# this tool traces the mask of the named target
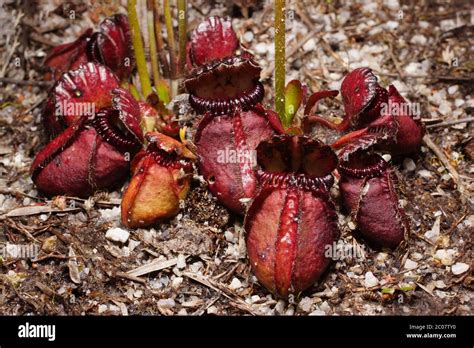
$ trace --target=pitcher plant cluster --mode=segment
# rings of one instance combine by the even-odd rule
[[[393,85],[384,88],[369,68],[356,68],[344,77],[340,90],[324,90],[310,93],[309,88],[296,79],[285,85],[285,46],[284,0],[275,3],[275,43],[276,55],[275,93],[260,82],[261,67],[253,55],[240,41],[230,18],[208,17],[188,34],[186,1],[178,0],[178,39],[176,43],[169,0],[147,2],[145,24],[140,27],[135,0],[129,0],[128,15],[119,14],[104,20],[96,31],[89,29],[74,42],[62,44],[51,51],[45,63],[51,70],[49,77],[55,80],[42,113],[45,128],[52,140],[36,155],[31,168],[32,179],[42,194],[86,197],[98,191],[119,189],[129,180],[122,197],[121,222],[128,228],[149,227],[175,216],[191,188],[191,179],[194,173],[202,175],[210,192],[244,224],[248,257],[257,279],[270,291],[283,298],[302,292],[318,280],[331,262],[326,246],[336,245],[340,233],[335,205],[351,217],[360,232],[372,246],[396,249],[406,238],[409,226],[399,200],[395,170],[381,155],[390,154],[394,160],[398,156],[419,151],[424,130],[420,121],[405,107],[407,103]],[[344,115],[342,122],[336,124],[316,112],[316,104],[327,98],[335,98],[341,93]],[[193,138],[188,138],[185,125],[179,121],[169,103],[183,90],[187,93],[192,115],[186,126],[193,130]],[[340,133],[340,137],[329,145],[311,135],[315,126],[329,128]],[[275,111],[263,102],[265,96],[275,101]],[[341,196],[336,200],[330,189],[336,184]],[[149,41],[147,56],[143,40],[145,30]],[[162,32],[162,22],[166,28],[166,36]]]

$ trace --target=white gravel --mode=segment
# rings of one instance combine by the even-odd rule
[[[242,285],[241,281],[237,278],[234,277],[230,285],[229,286],[230,289],[235,290],[236,290],[242,287]]]
[[[468,265],[464,263],[459,263],[459,262],[451,266],[451,270],[454,275],[459,275],[464,273],[469,269],[469,265]]]
[[[109,240],[116,242],[122,243],[122,244],[126,242],[131,234],[128,231],[121,228],[116,227],[108,230],[105,237]]]
[[[407,258],[404,265],[404,269],[408,270],[412,270],[417,268],[418,267],[418,263],[412,260]]]
[[[454,258],[456,254],[455,250],[451,249],[440,249],[438,250],[437,250],[434,256],[434,258],[442,263],[443,265],[448,266],[452,265],[454,262]]]
[[[167,309],[172,308],[175,306],[175,302],[174,299],[168,298],[170,299],[160,299],[158,302],[158,306],[163,309]]]
[[[415,170],[416,169],[416,165],[413,160],[414,159],[409,158],[405,158],[403,161],[403,165],[404,169],[405,169],[410,172]]]
[[[364,284],[366,288],[370,288],[378,285],[379,283],[378,279],[375,277],[373,273],[369,271],[365,275]]]
[[[183,254],[179,254],[177,258],[177,263],[176,265],[178,269],[184,269],[186,266],[186,259],[184,255]]]

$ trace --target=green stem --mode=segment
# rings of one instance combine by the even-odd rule
[[[129,90],[136,100],[138,100],[142,99],[138,91],[134,85],[132,84],[129,85]]]
[[[275,73],[275,108],[285,127],[290,127],[285,116],[285,18],[285,0],[275,0]]]
[[[178,26],[179,48],[179,73],[183,76],[185,66],[186,58],[187,24],[187,0],[177,0],[178,6]]]
[[[153,5],[150,0],[147,0],[147,26],[149,37],[150,56],[153,76],[154,84],[155,88],[158,86],[160,78],[157,50],[156,43],[153,13],[152,7]]]
[[[150,55],[151,62],[153,75],[154,85],[156,91],[160,100],[166,105],[170,101],[168,87],[165,80],[160,78],[159,65],[159,60],[157,52],[155,33],[154,23],[153,16],[153,12],[149,10],[147,14],[147,23],[149,35]]]
[[[169,0],[164,0],[163,2],[165,22],[166,27],[167,31],[168,41],[168,45],[170,57],[170,63],[171,77],[172,79],[176,78],[176,68],[175,45],[174,34],[171,15],[170,2]]]
[[[161,29],[160,13],[160,9],[159,0],[153,0],[154,23],[155,29],[156,45],[160,60],[163,73],[164,76],[169,76],[169,63],[165,53],[164,52],[164,44]]]
[[[128,0],[128,18],[129,20],[133,46],[136,63],[141,85],[142,93],[145,98],[153,92],[150,79],[148,73],[143,43],[141,36],[140,27],[138,20],[137,14],[136,7],[137,0]]]

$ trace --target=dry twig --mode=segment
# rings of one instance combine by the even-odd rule
[[[459,175],[455,168],[453,167],[449,161],[449,160],[439,147],[435,144],[429,134],[427,132],[423,138],[423,141],[428,148],[430,148],[449,172],[451,174],[452,178],[457,186],[459,187]]]
[[[469,117],[467,118],[466,118],[454,120],[443,122],[438,123],[425,126],[428,128],[432,128],[443,127],[464,123],[467,123],[474,122],[474,117]]]

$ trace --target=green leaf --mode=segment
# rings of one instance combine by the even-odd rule
[[[415,289],[415,286],[414,285],[406,284],[400,284],[399,287],[400,290],[404,292],[406,292],[411,291]]]
[[[292,123],[293,119],[299,108],[302,102],[303,98],[303,89],[300,81],[296,80],[291,80],[287,85],[285,89],[285,126],[289,127]]]
[[[129,84],[129,90],[136,100],[138,101],[142,100],[142,98],[139,93],[135,86],[133,84]]]
[[[395,290],[394,288],[382,288],[381,292],[383,293],[381,294],[392,294],[396,291]]]
[[[186,54],[187,32],[187,0],[178,0],[178,27],[179,49],[179,73],[184,74],[186,59]]]
[[[170,101],[170,90],[168,84],[165,80],[161,79],[160,79],[157,86],[155,86],[159,99],[164,103],[162,104],[167,105]]]
[[[139,22],[136,8],[137,0],[129,0],[127,5],[128,13],[128,18],[129,22],[132,41],[137,69],[140,80],[141,85],[142,93],[145,98],[152,93],[151,81],[150,80],[145,56],[145,52],[141,34]]]
[[[275,110],[278,114],[285,128],[290,125],[286,122],[285,111],[285,86],[286,66],[285,68],[286,60],[286,55],[285,51],[286,45],[285,37],[286,27],[286,0],[275,0],[274,5],[275,34],[274,38],[275,56],[275,68],[274,75],[275,87],[274,91],[275,95]]]

